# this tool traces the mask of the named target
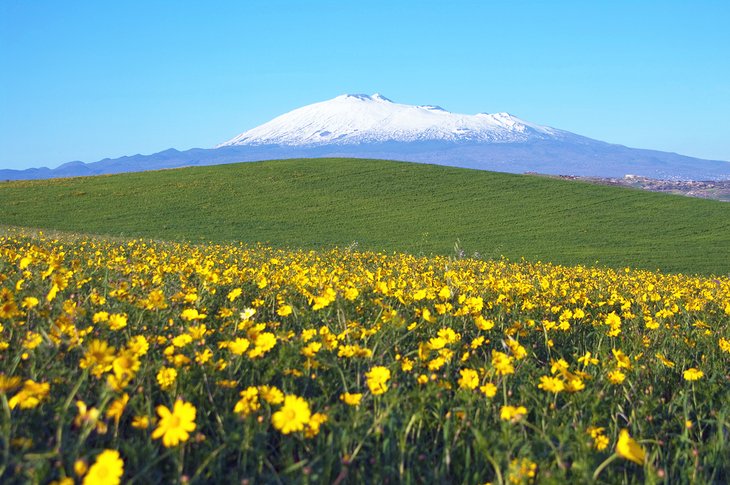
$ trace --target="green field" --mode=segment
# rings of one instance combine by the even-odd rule
[[[378,160],[312,159],[246,163],[97,177],[0,183],[0,224],[116,236],[135,236],[168,240],[266,242],[278,247],[315,248],[358,244],[359,248],[429,254],[453,254],[456,242],[467,256],[477,253],[482,257],[539,260],[563,264],[626,266],[685,273],[726,274],[730,272],[730,204],[720,202],[536,177]]]

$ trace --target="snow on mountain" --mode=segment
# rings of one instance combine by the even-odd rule
[[[703,160],[672,153],[632,148],[591,139],[573,133],[528,122],[506,113],[468,115],[451,113],[437,106],[415,106],[395,103],[379,94],[370,95],[342,95],[330,100],[299,108],[243,133],[213,149],[190,149],[182,152],[172,149],[149,155],[136,155],[88,163],[71,163],[52,169],[0,170],[0,180],[45,178],[105,174],[272,159],[320,157],[344,157],[389,159],[513,173],[535,172],[546,174],[603,177],[622,177],[627,174],[666,180],[730,180],[730,162]]]
[[[488,142],[496,143],[511,142],[522,142],[539,139],[554,139],[563,137],[567,132],[527,122],[507,113],[488,114],[484,113],[473,115],[451,113],[437,106],[416,106],[396,103],[377,93],[371,96],[359,94],[345,94],[327,101],[312,104],[293,110],[257,127],[247,131],[216,147],[251,145],[270,145],[303,146],[355,144],[376,142],[453,141]]]

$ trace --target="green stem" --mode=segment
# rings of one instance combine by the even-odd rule
[[[5,419],[2,428],[4,445],[3,454],[3,463],[0,467],[0,477],[3,476],[4,472],[8,465],[9,460],[11,427],[11,414],[8,402],[5,393],[0,393],[0,398],[2,402],[3,410]]]
[[[503,405],[506,406],[507,406],[507,395],[506,380],[506,376],[502,376],[502,380],[503,400]]]
[[[520,422],[523,426],[533,430],[546,442],[553,452],[557,463],[558,467],[564,470],[567,468],[561,459],[558,448],[556,447],[545,433],[536,426],[530,423],[525,420]]]
[[[593,480],[595,481],[603,470],[605,468],[616,459],[617,459],[619,455],[615,453],[614,453],[601,463],[596,469],[593,474]]]
[[[197,479],[205,469],[208,465],[219,453],[225,449],[226,445],[224,444],[214,450],[199,466],[190,481],[190,483],[195,483]]]
[[[149,463],[127,482],[127,485],[130,485],[145,474],[148,470],[164,459],[171,455],[174,449],[169,449],[168,451]]]
[[[183,443],[180,447],[178,465],[178,481],[181,482],[182,480],[183,473],[184,469],[185,449],[185,443]]]
[[[56,432],[56,445],[53,452],[58,455],[60,453],[62,445],[63,427],[66,413],[79,389],[88,376],[88,369],[85,369],[83,373],[79,379],[64,403],[58,418],[58,426]]]

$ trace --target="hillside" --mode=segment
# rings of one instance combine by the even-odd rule
[[[691,273],[720,274],[730,273],[730,204],[545,178],[379,160],[335,159],[302,159],[235,164],[85,178],[0,183],[0,224],[104,234],[178,240],[264,242],[277,246],[308,247],[348,246],[356,241],[360,248],[419,253],[453,254],[456,240],[468,256],[476,252],[483,257],[540,260],[564,264],[598,264],[619,267],[625,266]]]

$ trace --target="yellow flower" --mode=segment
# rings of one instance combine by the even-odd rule
[[[461,339],[461,335],[456,333],[453,329],[447,327],[441,328],[438,332],[438,337],[442,338],[448,343],[454,343]]]
[[[280,317],[285,317],[291,314],[293,310],[291,306],[289,305],[281,305],[277,310],[277,315],[282,316]]]
[[[284,395],[281,390],[274,386],[262,385],[257,387],[261,398],[262,399],[270,404],[278,405],[282,403],[284,399]]]
[[[136,355],[129,351],[125,351],[115,358],[112,364],[112,368],[115,376],[118,380],[127,380],[133,377],[139,369],[140,363]]]
[[[321,425],[327,422],[328,418],[325,414],[319,413],[313,413],[310,418],[306,425],[305,432],[305,438],[311,438],[317,435],[319,432]]]
[[[322,343],[318,342],[312,342],[308,344],[308,345],[301,349],[301,354],[309,358],[313,358],[316,354],[322,348]]]
[[[515,340],[511,339],[507,341],[507,345],[509,346],[512,353],[514,357],[518,360],[520,360],[526,357],[527,353],[526,349]]]
[[[88,464],[85,460],[79,459],[77,459],[74,463],[74,472],[76,475],[80,477],[84,475],[88,470]]]
[[[0,319],[5,318],[9,319],[21,313],[18,310],[18,306],[15,301],[11,300],[4,302],[0,299]]]
[[[349,406],[359,406],[361,402],[362,397],[362,393],[342,393],[339,398]]]
[[[632,461],[640,465],[643,465],[645,458],[645,451],[635,440],[630,437],[628,430],[622,429],[619,434],[619,438],[616,447],[616,452],[619,456]]]
[[[186,333],[186,334],[177,335],[177,336],[173,338],[172,343],[174,347],[181,348],[192,342],[193,340],[192,336]]]
[[[116,331],[126,327],[127,325],[127,314],[113,314],[108,317],[107,323],[112,331]]]
[[[127,349],[139,358],[147,353],[149,349],[149,343],[145,337],[141,335],[138,335],[131,338],[127,343]]]
[[[32,350],[39,346],[43,342],[43,338],[39,333],[28,331],[26,335],[22,344],[23,349]]]
[[[609,442],[608,437],[604,433],[606,428],[590,426],[585,432],[590,435],[593,440],[593,445],[598,451],[602,451],[608,446]]]
[[[194,341],[202,340],[205,336],[208,330],[206,324],[201,324],[199,325],[191,325],[188,330],[188,333]]]
[[[240,392],[241,399],[236,404],[234,408],[234,412],[240,414],[245,417],[260,409],[259,396],[259,392],[258,388],[252,386]]]
[[[30,379],[25,381],[21,390],[7,402],[11,410],[18,406],[22,409],[29,409],[37,407],[48,395],[50,391],[50,383],[38,383]]]
[[[159,289],[156,289],[151,291],[146,299],[141,302],[147,310],[160,310],[168,308],[168,305],[165,300],[165,296],[163,291]]]
[[[21,382],[21,378],[17,376],[12,376],[8,377],[4,374],[0,374],[0,393],[6,393],[13,390],[19,386]]]
[[[78,414],[74,420],[74,426],[79,427],[88,424],[92,426],[98,425],[97,424],[100,412],[96,407],[88,408],[84,402],[79,400],[76,403],[78,410]]]
[[[624,381],[626,377],[624,373],[619,370],[609,371],[608,376],[609,380],[614,384],[620,384]]]
[[[118,425],[124,410],[129,400],[129,395],[125,392],[121,397],[116,399],[111,403],[107,409],[105,414],[108,419],[113,418],[117,427]]]
[[[460,370],[460,378],[458,381],[460,388],[472,390],[479,386],[479,374],[474,370],[469,368]]]
[[[195,354],[195,362],[202,365],[203,364],[207,363],[213,356],[213,352],[209,349],[207,348],[202,351],[196,351]]]
[[[606,435],[601,435],[594,438],[594,446],[598,451],[602,451],[608,447],[609,443],[609,439]]]
[[[302,431],[311,418],[311,412],[308,404],[303,398],[292,395],[287,395],[284,400],[284,404],[280,410],[273,414],[271,419],[274,428],[284,434],[289,434],[293,432]]]
[[[632,366],[630,358],[626,355],[620,350],[612,349],[612,352],[616,360],[619,369],[624,368],[631,370]]]
[[[540,379],[540,383],[537,387],[547,392],[551,392],[556,394],[564,390],[565,388],[563,381],[556,377],[548,376],[542,376]]]
[[[618,336],[621,332],[621,323],[622,325],[621,318],[614,312],[613,312],[605,317],[605,324],[610,327],[608,334],[610,336]]]
[[[38,305],[40,303],[39,302],[38,298],[32,297],[25,297],[22,302],[21,306],[26,309],[31,309]]]
[[[655,357],[666,367],[669,368],[673,368],[675,365],[675,363],[667,359],[660,353],[656,353]]]
[[[99,311],[94,314],[92,318],[92,322],[95,323],[105,322],[108,321],[109,317],[109,313],[105,311]]]
[[[537,469],[537,464],[526,458],[520,459],[515,459],[511,461],[508,470],[509,482],[514,484],[531,483],[536,475]]]
[[[478,329],[486,331],[492,329],[495,325],[494,321],[486,319],[481,315],[476,315],[474,318],[474,322]]]
[[[551,369],[551,373],[554,374],[561,372],[567,371],[568,367],[569,369],[569,364],[563,359],[559,359],[556,361],[552,362]]]
[[[112,369],[112,364],[115,358],[115,348],[110,346],[105,341],[95,340],[91,340],[84,356],[81,360],[79,365],[82,369],[91,368],[92,374],[98,377],[104,373]]]
[[[177,371],[173,368],[162,367],[158,372],[156,378],[160,386],[164,391],[172,387],[175,383],[177,376]]]
[[[492,350],[492,363],[498,375],[508,375],[514,373],[514,368],[512,364],[513,359],[514,358],[500,351]]]
[[[251,358],[256,358],[262,356],[272,349],[275,345],[277,341],[276,336],[272,333],[268,332],[264,332],[255,337],[254,343],[254,348],[248,352],[248,356]]]
[[[326,307],[330,304],[335,301],[336,297],[336,292],[332,288],[328,287],[324,291],[322,295],[316,296],[313,297],[310,302],[312,305],[312,310],[319,310]]]
[[[182,311],[180,317],[184,320],[191,321],[204,319],[208,316],[205,314],[199,313],[197,309],[186,309]]]
[[[351,301],[355,300],[359,296],[359,292],[356,288],[352,287],[350,287],[345,290],[344,295],[347,300]]]
[[[135,416],[133,419],[131,424],[133,428],[138,429],[147,429],[149,426],[150,422],[149,417],[145,416]]]
[[[120,456],[118,451],[107,449],[98,455],[94,464],[89,469],[83,480],[83,485],[115,485],[120,483],[124,468],[124,463]]]
[[[688,381],[693,381],[701,379],[704,375],[703,371],[695,368],[690,368],[683,372],[683,378]]]
[[[234,341],[228,342],[228,348],[233,354],[237,355],[241,355],[249,349],[250,343],[247,339],[238,337]]]
[[[157,406],[156,411],[161,419],[157,427],[152,434],[152,439],[158,439],[162,437],[163,446],[168,447],[178,446],[178,443],[188,441],[189,433],[196,429],[195,419],[196,417],[196,406],[178,399],[176,400],[172,411],[164,405]]]
[[[373,395],[379,395],[385,393],[388,388],[387,382],[391,376],[390,370],[382,366],[376,366],[366,373],[367,384]]]
[[[496,395],[497,389],[496,385],[490,382],[489,382],[479,388],[482,393],[488,398],[492,398]]]
[[[235,288],[228,293],[227,298],[230,302],[232,302],[242,294],[242,289],[240,288]]]
[[[49,291],[46,296],[46,300],[47,302],[51,302],[56,296],[60,288],[56,283],[54,283]]]
[[[500,418],[506,421],[517,422],[527,413],[527,409],[523,406],[513,407],[515,406],[502,406],[500,412]]]
[[[730,353],[730,340],[724,339],[725,338],[720,338],[718,342],[720,349],[724,352]]]
[[[428,348],[433,349],[431,350],[436,350],[444,348],[447,343],[446,339],[439,337],[434,337],[429,340],[428,344]]]

